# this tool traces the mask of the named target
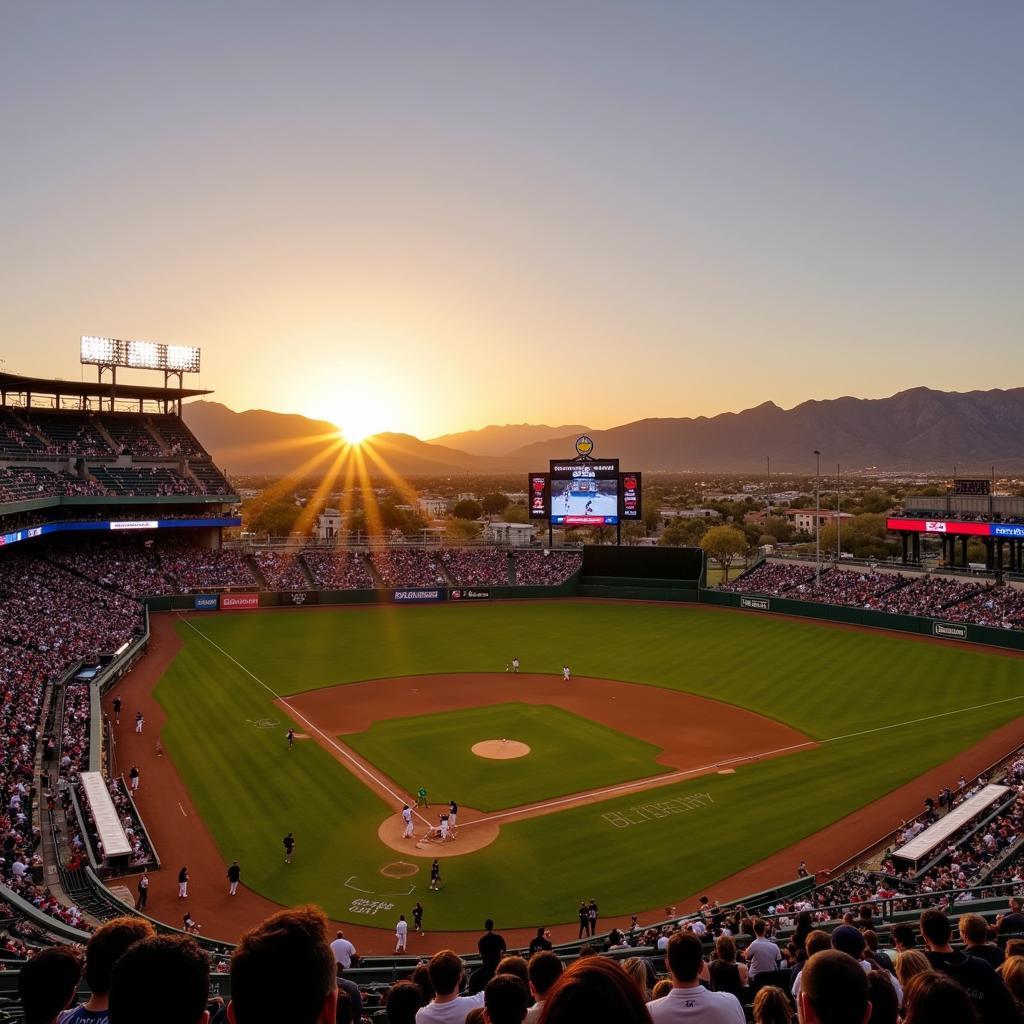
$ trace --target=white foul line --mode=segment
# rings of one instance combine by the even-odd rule
[[[332,737],[324,732],[313,722],[296,709],[288,700],[277,693],[268,685],[222,647],[197,628],[187,619],[179,615],[179,619],[242,670],[291,712],[295,718],[305,723],[307,727],[325,740],[330,746],[371,779],[382,789],[404,806],[408,803],[403,797],[393,791],[377,776],[357,760]],[[413,812],[427,825],[432,824],[417,811]]]

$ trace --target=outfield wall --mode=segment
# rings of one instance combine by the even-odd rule
[[[838,623],[856,625],[1015,650],[1024,652],[1024,631],[1007,630],[971,624],[946,622],[941,619],[881,612],[873,610],[811,602],[753,592],[741,593],[707,589],[701,589],[699,598],[702,603],[742,609],[755,612],[773,612]]]

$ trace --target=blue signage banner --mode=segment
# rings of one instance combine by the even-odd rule
[[[994,523],[990,525],[991,535],[997,537],[1017,539],[1024,538],[1024,525],[1016,524],[1004,524]]]
[[[427,588],[423,587],[396,589],[392,591],[392,600],[398,603],[415,603],[443,601],[447,599],[447,590],[442,587]]]
[[[98,520],[53,522],[6,533],[0,535],[0,547],[36,537],[57,533],[92,531],[121,531],[132,530],[197,528],[210,527],[233,527],[241,525],[241,518],[233,515],[213,518],[183,518],[152,520]]]
[[[219,606],[218,594],[197,594],[194,598],[194,607],[198,610],[217,610]]]

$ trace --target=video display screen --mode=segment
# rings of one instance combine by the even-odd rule
[[[567,479],[551,479],[551,519],[554,524],[577,525],[615,525],[618,521],[618,479],[599,479],[582,472],[577,476]]]

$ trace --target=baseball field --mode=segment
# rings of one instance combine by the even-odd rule
[[[200,615],[174,619],[175,651],[153,694],[166,716],[160,735],[165,758],[143,773],[173,772],[184,789],[176,809],[173,793],[139,792],[147,822],[161,818],[180,835],[207,827],[225,863],[238,858],[246,887],[276,903],[319,902],[335,920],[388,927],[419,898],[432,931],[475,929],[486,912],[508,928],[572,922],[579,899],[596,897],[606,917],[667,906],[810,836],[946,762],[1020,716],[1024,694],[1024,660],[987,651],[780,617],[702,607],[570,600],[419,607],[363,607]],[[460,804],[458,839],[443,845],[426,835],[451,798]],[[432,806],[418,810],[414,838],[402,840],[399,809],[423,785]],[[295,862],[284,864],[280,839],[290,830],[297,839]],[[443,889],[428,891],[430,861],[441,857]],[[522,757],[501,757],[502,740],[530,748]],[[480,757],[472,747],[493,740],[499,756]],[[521,676],[505,671],[513,656],[521,662]],[[290,750],[284,736],[291,727],[299,737]],[[562,681],[562,665],[572,666],[572,681]]]

